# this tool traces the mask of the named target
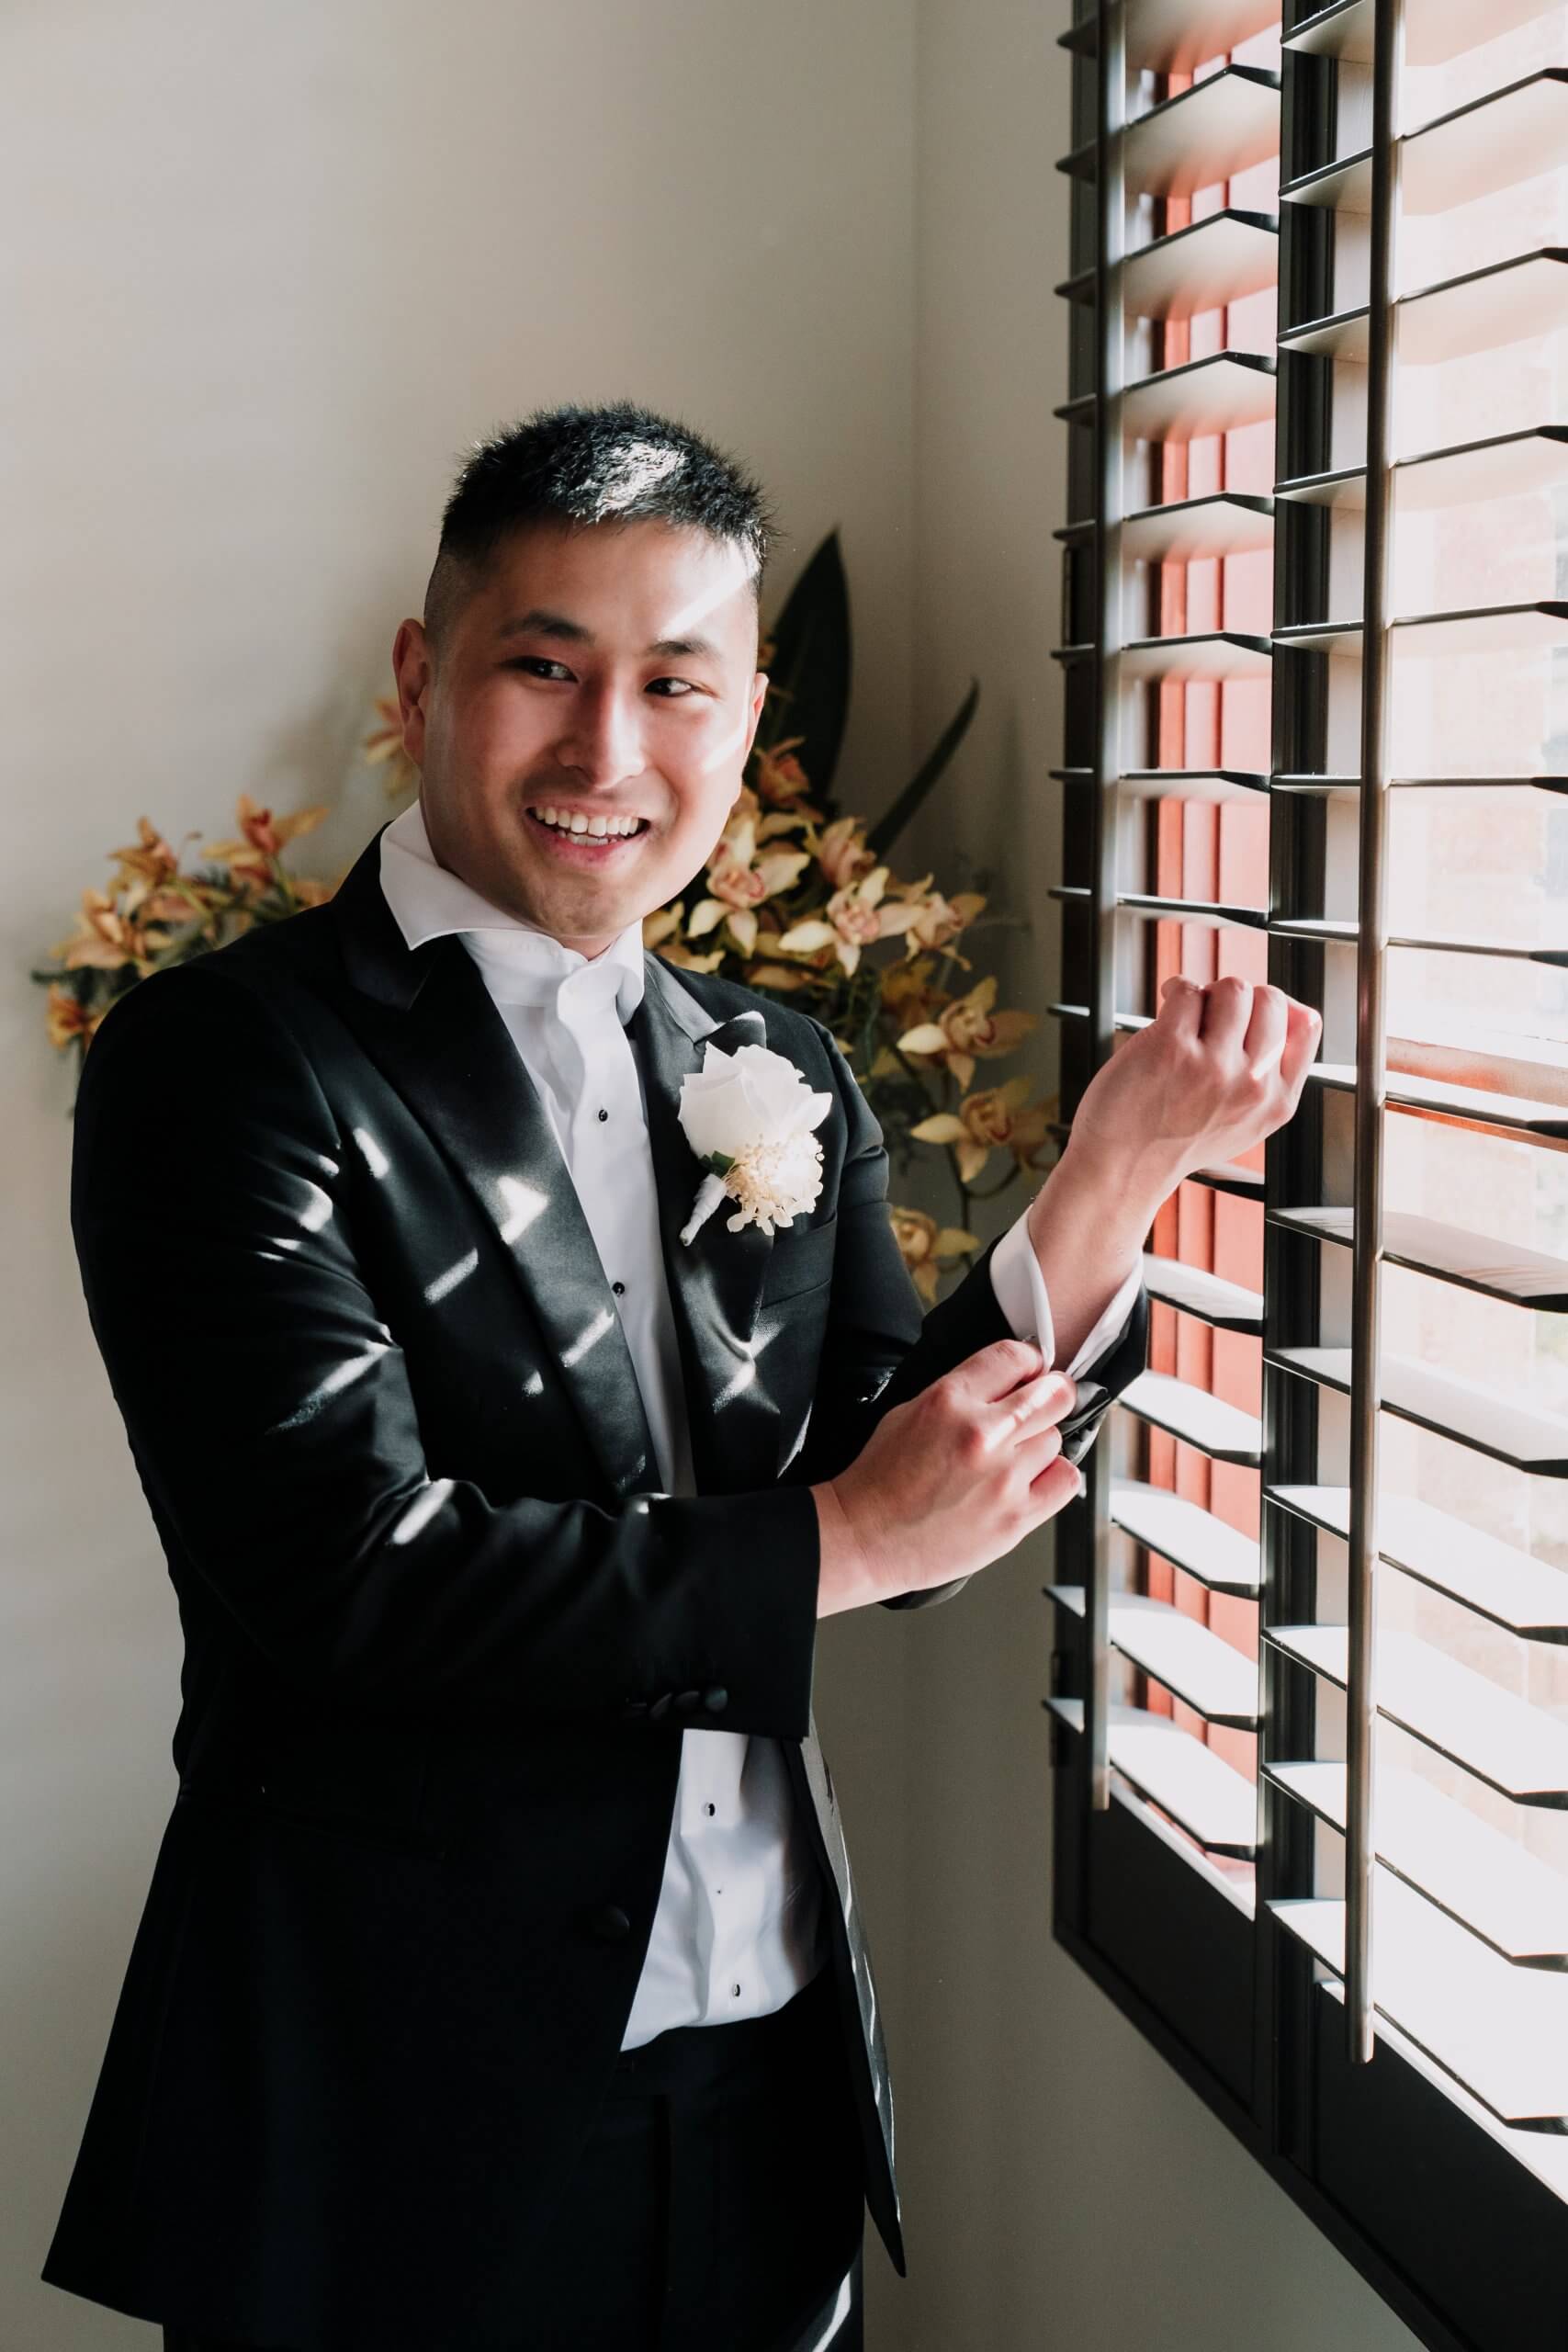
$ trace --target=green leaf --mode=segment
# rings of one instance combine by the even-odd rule
[[[814,797],[829,793],[840,752],[849,703],[852,653],[848,588],[836,529],[824,539],[792,589],[770,633],[775,646],[770,667],[770,688],[759,726],[758,741],[768,750],[785,738],[803,737],[795,751],[810,781]]]
[[[978,680],[972,680],[968,694],[931,753],[912,779],[866,836],[868,844],[879,862],[886,856],[948,765],[968,729],[977,707],[979,695]]]

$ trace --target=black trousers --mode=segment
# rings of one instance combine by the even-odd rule
[[[862,2279],[864,2171],[830,1969],[825,1969],[784,2008],[761,2018],[671,2030],[620,2056],[605,2104],[579,2161],[566,2179],[531,2308],[519,2313],[514,2352],[863,2352]],[[166,2326],[164,2352],[292,2352],[292,2347],[252,2347]],[[332,2352],[378,2352],[377,2346],[345,2344]],[[446,2343],[429,2352],[464,2352]]]

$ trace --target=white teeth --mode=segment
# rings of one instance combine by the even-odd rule
[[[552,806],[535,807],[531,813],[541,821],[575,835],[586,835],[594,839],[627,839],[637,831],[640,820],[635,817],[585,817],[582,813],[558,809]]]

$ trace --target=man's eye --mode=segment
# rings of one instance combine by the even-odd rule
[[[515,657],[505,666],[531,673],[554,671],[570,679],[571,674],[566,665],[545,657]],[[685,699],[701,691],[690,682],[669,676],[650,682],[654,686],[679,688],[678,694],[660,695],[664,699]]]
[[[565,665],[543,657],[517,657],[506,665],[510,667],[525,671],[553,670],[565,672]]]

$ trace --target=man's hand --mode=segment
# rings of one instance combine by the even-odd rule
[[[1143,1189],[1163,1200],[1193,1169],[1233,1159],[1282,1126],[1295,1112],[1322,1031],[1321,1016],[1278,988],[1227,977],[1202,985],[1176,975],[1164,983],[1164,1001],[1155,1021],[1124,1041],[1089,1083],[1074,1114],[1071,1147],[1110,1171],[1145,1170]]]
[[[881,1420],[858,1458],[836,1477],[810,1489],[817,1504],[821,1542],[818,1617],[964,1577],[1001,1556],[1082,1490],[1082,1476],[1062,1454],[1058,1423],[1076,1405],[1076,1385],[1058,1373],[1043,1371],[1042,1351],[1032,1343],[1007,1338],[979,1350]]]
[[[1156,1216],[1180,1181],[1195,1169],[1233,1159],[1272,1133],[1294,1114],[1321,1033],[1321,1017],[1278,989],[1228,978],[1202,985],[1173,975],[1156,1020],[1127,1038],[1096,1074],[1077,1105],[1066,1148],[1026,1212],[1028,1232],[1051,1305],[1057,1361],[1070,1363],[1108,1302],[1137,1262]]]

